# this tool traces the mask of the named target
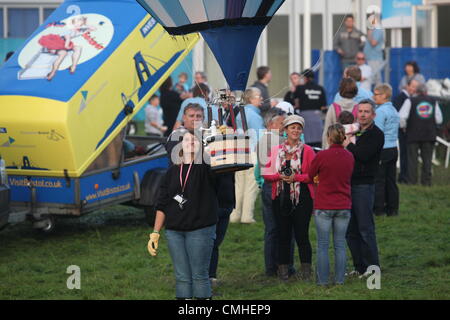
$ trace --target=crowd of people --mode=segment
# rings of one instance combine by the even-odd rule
[[[193,88],[188,87],[188,74],[182,72],[174,85],[171,76],[160,86],[159,95],[152,95],[145,109],[145,133],[150,136],[167,137],[166,147],[170,164],[160,189],[154,226],[147,248],[153,257],[157,254],[161,229],[165,227],[165,236],[175,272],[177,299],[211,299],[217,280],[220,247],[230,223],[252,224],[257,222],[254,211],[257,198],[261,194],[264,229],[264,272],[269,277],[278,277],[283,281],[294,278],[309,282],[315,278],[317,285],[344,284],[346,277],[369,277],[369,266],[380,266],[374,216],[398,216],[400,195],[397,183],[418,184],[419,154],[422,161],[420,183],[426,186],[432,185],[432,156],[437,134],[436,126],[442,124],[443,118],[438,102],[427,94],[424,77],[415,61],[406,62],[399,88],[400,94],[394,98],[392,87],[382,80],[384,34],[380,28],[369,29],[366,36],[354,26],[354,18],[349,14],[334,42],[334,48],[341,58],[343,75],[338,91],[328,105],[325,89],[315,81],[314,71],[310,69],[289,74],[290,86],[281,102],[271,98],[268,91],[273,74],[268,66],[257,67],[257,79],[242,95],[243,108],[251,141],[250,145],[253,168],[232,173],[215,173],[203,158],[202,143],[194,132],[210,115],[215,120],[223,110],[210,103],[211,92],[205,72],[195,72]],[[317,236],[315,265],[309,233],[311,219],[314,220]],[[330,279],[329,244],[332,233],[334,250],[334,279]],[[347,246],[351,254],[353,270],[347,270]],[[294,259],[297,247],[301,267],[296,271]],[[243,128],[241,114],[235,114],[237,126]],[[232,109],[220,117],[232,117]],[[400,157],[400,172],[397,177],[397,161]]]
[[[170,79],[162,86],[160,100],[163,117],[157,120],[156,97],[150,98],[148,122],[154,128],[147,133],[169,136],[166,146],[172,162],[161,190],[156,221],[148,246],[152,255],[156,255],[160,230],[165,226],[169,251],[175,268],[176,286],[176,297],[180,299],[210,299],[213,294],[212,287],[216,284],[220,245],[223,241],[230,223],[252,224],[256,222],[255,203],[260,192],[264,227],[264,268],[266,276],[277,277],[284,281],[294,277],[306,281],[316,280],[317,285],[343,284],[347,276],[369,277],[369,266],[380,266],[374,216],[395,216],[399,214],[399,190],[396,182],[417,184],[419,151],[423,163],[421,181],[422,185],[431,185],[431,161],[436,135],[436,126],[442,123],[442,113],[438,103],[427,94],[426,87],[415,62],[405,64],[405,76],[400,95],[392,98],[392,87],[386,83],[363,83],[370,75],[361,67],[367,53],[355,52],[354,64],[346,64],[337,94],[328,106],[325,89],[314,81],[314,72],[310,70],[290,74],[291,85],[282,102],[270,98],[268,89],[272,75],[269,67],[257,68],[257,81],[243,93],[242,100],[250,138],[253,168],[233,173],[217,174],[203,160],[193,164],[194,155],[203,148],[194,133],[196,127],[205,123],[209,108],[215,120],[222,109],[209,103],[211,92],[204,73],[195,73],[196,85],[189,91],[185,86],[187,75],[182,74],[175,86]],[[317,231],[317,256],[314,265],[309,230],[312,217]],[[334,279],[330,280],[330,267],[328,251],[330,234],[333,234],[334,256]],[[354,270],[347,270],[346,247],[350,250]],[[300,259],[299,271],[294,267],[295,246]],[[400,173],[397,178],[396,162],[400,154]],[[240,114],[236,114],[236,124],[242,125]],[[373,34],[374,43],[381,40],[378,35]],[[175,163],[174,154],[181,160]]]

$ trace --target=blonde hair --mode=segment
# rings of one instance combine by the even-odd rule
[[[392,87],[387,83],[383,83],[381,84],[377,84],[379,85],[375,86],[374,90],[378,91],[382,94],[386,95],[386,97],[389,101],[391,99],[392,95]]]
[[[251,87],[246,90],[245,91],[242,97],[245,104],[249,104],[251,103],[250,101],[253,97],[254,95],[259,94],[260,96],[261,92],[258,88],[252,87]]]
[[[346,138],[344,126],[336,122],[336,124],[330,125],[327,130],[327,136],[332,144],[342,144]]]

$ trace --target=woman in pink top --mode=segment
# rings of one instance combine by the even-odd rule
[[[329,149],[319,152],[311,165],[309,172],[310,180],[318,176],[318,186],[315,193],[314,210],[315,208],[314,216],[317,233],[317,283],[320,285],[328,285],[329,277],[329,259],[328,255],[329,239],[332,230],[333,236],[335,255],[335,284],[343,284],[344,280],[346,261],[346,250],[345,237],[351,214],[351,178],[353,171],[354,163],[354,159],[352,154],[344,148],[342,144],[346,138],[345,129],[341,124],[334,124],[329,127],[326,133]]]
[[[308,171],[315,154],[311,147],[303,143],[300,138],[305,124],[304,119],[297,115],[290,115],[283,121],[283,127],[287,135],[287,140],[282,144],[272,148],[269,161],[262,171],[263,178],[268,182],[272,182],[272,191],[273,209],[279,234],[278,254],[279,258],[278,275],[283,280],[288,280],[289,253],[291,249],[292,232],[294,231],[296,242],[299,248],[299,254],[301,263],[300,278],[306,280],[310,280],[312,273],[311,263],[312,259],[312,251],[308,233],[313,204],[314,191],[312,181],[308,175]]]

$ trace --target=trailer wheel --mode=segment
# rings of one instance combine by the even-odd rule
[[[146,206],[145,208],[144,206],[145,219],[147,223],[150,227],[153,227],[155,223],[156,215],[156,210],[154,206]]]
[[[55,228],[56,220],[53,216],[49,215],[50,216],[46,216],[44,219],[37,221],[33,223],[33,227],[38,229],[39,231],[47,234],[53,232]]]

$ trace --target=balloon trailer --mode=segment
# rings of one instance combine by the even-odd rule
[[[196,33],[180,37],[172,36],[134,0],[108,1],[67,0],[58,7],[0,69],[0,154],[4,162],[3,178],[7,171],[9,190],[1,192],[2,210],[10,205],[8,223],[13,224],[28,220],[38,229],[48,232],[54,229],[56,218],[75,217],[115,204],[125,204],[143,208],[149,220],[154,218],[154,206],[158,195],[159,185],[168,165],[168,158],[163,145],[164,138],[152,137],[127,136],[127,125],[192,49],[200,36]],[[6,223],[3,213],[0,222]],[[4,203],[9,196],[10,203]]]

